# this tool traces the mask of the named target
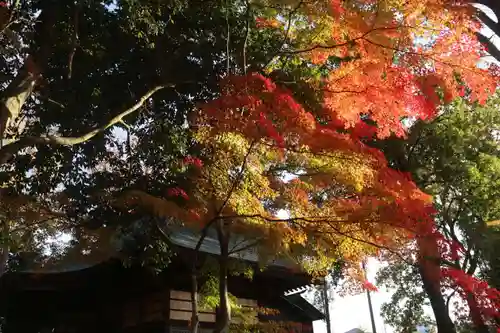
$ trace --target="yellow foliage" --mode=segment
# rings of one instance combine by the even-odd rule
[[[198,228],[218,220],[228,232],[262,240],[258,243],[259,252],[293,258],[310,272],[323,272],[334,259],[342,258],[354,267],[368,256],[376,255],[380,249],[399,249],[417,231],[430,198],[418,190],[406,176],[389,169],[384,159],[333,125],[323,126],[289,94],[266,77],[250,74],[243,77],[229,77],[217,102],[204,104],[191,122],[203,157],[203,168],[191,176],[185,201],[163,198],[138,197],[140,202],[158,215],[173,217]],[[265,18],[269,29],[287,33],[287,44],[299,50],[287,50],[300,58],[323,64],[330,55],[354,58],[342,63],[321,82],[325,115],[337,120],[344,130],[354,130],[360,123],[360,117],[369,110],[371,119],[377,122],[376,134],[382,137],[392,134],[404,135],[400,119],[409,115],[425,118],[433,113],[422,100],[416,99],[425,87],[435,85],[420,82],[420,77],[431,80],[425,69],[429,68],[452,90],[453,71],[458,71],[469,86],[475,82],[478,91],[488,86],[477,78],[473,52],[458,58],[449,45],[460,47],[472,36],[472,27],[465,10],[451,5],[445,0],[404,1],[399,0],[349,1],[331,0],[257,0],[251,4],[259,8],[273,8]],[[447,30],[451,24],[462,27],[454,27],[456,34],[442,34],[432,49],[414,51],[417,39],[431,41]],[[293,12],[293,23],[274,24],[277,16],[291,17]],[[280,61],[271,61],[269,66],[278,65]]]
[[[389,247],[398,246],[408,238],[408,232],[398,226],[397,217],[391,215],[396,197],[414,194],[402,189],[390,191],[380,183],[381,175],[375,160],[368,155],[353,151],[337,150],[328,147],[328,142],[323,150],[305,144],[288,148],[277,147],[269,139],[250,137],[236,131],[219,130],[201,126],[196,136],[205,153],[203,168],[191,176],[188,197],[181,205],[171,198],[157,198],[144,193],[131,192],[128,197],[159,216],[174,218],[198,229],[215,220],[223,220],[230,233],[261,241],[255,244],[262,258],[285,257],[295,261],[311,274],[323,274],[339,257],[354,265],[368,256],[377,254],[380,246]],[[277,214],[280,209],[287,214]]]
[[[493,220],[495,221],[490,221],[486,223],[488,226],[493,227],[500,226],[500,220]]]

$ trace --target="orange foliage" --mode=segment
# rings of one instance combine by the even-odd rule
[[[377,256],[380,249],[401,255],[409,255],[401,251],[415,239],[420,251],[419,256],[427,275],[439,286],[442,278],[439,260],[445,254],[441,237],[435,228],[433,220],[434,209],[429,196],[419,190],[408,175],[391,169],[380,151],[367,147],[353,135],[343,134],[330,125],[322,125],[293,98],[290,92],[257,73],[242,77],[232,77],[225,80],[221,90],[225,92],[220,98],[201,106],[199,116],[192,122],[198,131],[205,133],[204,143],[208,145],[215,138],[231,133],[235,134],[250,146],[251,141],[259,160],[259,174],[267,176],[272,175],[267,185],[273,190],[274,197],[265,195],[256,200],[245,199],[246,206],[256,210],[256,214],[246,214],[236,209],[222,213],[221,219],[226,213],[246,225],[258,222],[272,228],[279,238],[280,245],[273,247],[278,251],[296,250],[295,244],[304,247],[306,255],[314,257],[312,270],[322,270],[329,259],[341,257],[347,261],[349,268],[346,272],[364,289],[376,290],[374,286],[367,284],[365,275],[358,264],[368,256]],[[279,202],[287,211],[290,218],[280,218],[262,204],[262,200]],[[269,172],[278,165],[282,171],[295,172],[296,178],[287,181]],[[314,200],[318,193],[327,193],[320,201]],[[490,306],[497,301],[484,301],[484,306]],[[258,150],[259,145],[265,147],[267,153]],[[493,290],[489,289],[488,294],[496,295]],[[375,129],[384,132],[384,128]],[[408,99],[415,95],[409,94]]]
[[[351,57],[350,61],[343,62],[325,78],[316,83],[324,93],[324,113],[336,121],[335,126],[342,125],[347,128],[353,128],[359,123],[361,115],[368,116],[377,123],[376,135],[382,139],[393,133],[399,136],[405,135],[400,118],[405,117],[425,119],[431,118],[442,100],[446,102],[463,94],[465,86],[471,89],[470,99],[482,102],[495,90],[498,76],[487,70],[478,68],[477,63],[486,52],[475,36],[480,26],[473,16],[473,10],[468,1],[432,0],[412,0],[408,1],[386,0],[365,0],[343,1],[339,0],[293,1],[276,0],[268,2],[283,5],[283,14],[293,12],[296,22],[305,22],[300,27],[294,26],[288,36],[291,44],[300,49],[284,50],[284,54],[291,54],[311,61],[316,64],[326,63],[329,56]]]
[[[318,65],[326,63],[330,55],[349,59],[331,70],[327,76],[308,82],[322,92],[323,98],[322,118],[329,120],[326,124],[316,120],[316,116],[295,100],[291,92],[258,73],[226,77],[221,84],[221,97],[200,106],[200,112],[191,122],[199,145],[203,147],[201,169],[193,174],[189,193],[174,188],[175,193],[189,200],[181,207],[169,202],[162,214],[177,218],[189,225],[200,228],[216,220],[225,220],[234,232],[264,238],[270,253],[292,256],[312,270],[321,271],[339,256],[348,262],[351,275],[366,287],[364,274],[360,273],[359,263],[367,257],[377,255],[381,249],[396,253],[416,238],[421,248],[420,258],[441,255],[433,219],[432,198],[420,191],[407,175],[390,169],[382,153],[363,144],[359,137],[375,135],[381,138],[394,134],[400,136],[405,134],[402,118],[432,119],[439,104],[465,94],[472,100],[483,101],[496,88],[497,74],[475,66],[484,53],[475,36],[478,26],[467,3],[454,0],[387,0],[319,1],[262,0],[263,5],[282,5],[284,17],[295,15],[295,24],[284,28],[275,22],[276,16],[258,18],[266,29],[279,28],[288,40],[285,46],[300,48],[280,50],[282,55],[294,56]],[[429,263],[429,274],[440,284],[439,264]],[[270,71],[281,63],[279,54],[266,70]],[[279,208],[287,212],[287,218],[277,216]],[[375,122],[373,126],[362,120],[363,116]]]
[[[311,81],[323,94],[323,118],[331,120],[320,130],[309,131],[302,135],[304,143],[314,151],[327,149],[325,142],[331,144],[330,149],[345,151],[350,150],[367,155],[376,173],[378,185],[368,191],[372,197],[372,211],[377,211],[379,219],[392,226],[399,226],[414,231],[420,251],[419,256],[427,275],[440,287],[442,276],[439,260],[444,254],[440,246],[442,242],[432,223],[432,209],[405,176],[388,169],[378,152],[371,151],[358,142],[358,138],[376,136],[382,139],[392,134],[405,136],[404,119],[433,119],[440,103],[446,103],[459,96],[483,103],[497,87],[500,72],[496,64],[483,69],[476,65],[487,52],[475,37],[480,27],[470,0],[355,0],[351,1],[333,0],[306,1],[264,0],[262,2],[283,6],[282,16],[295,19],[283,54],[311,61],[315,65],[326,64],[331,56],[345,59],[325,77]],[[364,193],[354,198],[339,200],[338,204],[352,217],[355,211],[370,211],[360,209],[369,197]],[[381,229],[374,228],[377,240],[388,239]],[[271,65],[269,71],[280,66],[279,56]],[[326,179],[318,179],[319,184],[327,184]],[[337,132],[347,128],[349,135]],[[362,118],[371,120],[375,123],[365,123]]]
[[[281,242],[292,244],[315,243],[310,250],[320,257],[342,257],[354,267],[367,255],[375,255],[380,247],[386,249],[398,249],[418,232],[432,231],[431,219],[427,213],[432,211],[426,208],[432,198],[419,191],[406,175],[389,168],[382,154],[358,141],[327,126],[319,124],[310,113],[297,103],[288,91],[277,86],[268,79],[258,74],[251,74],[245,77],[231,77],[224,81],[222,89],[226,93],[218,99],[202,105],[200,115],[192,122],[199,132],[205,133],[204,144],[212,145],[214,138],[232,133],[244,138],[244,142],[254,142],[255,158],[261,149],[267,150],[268,156],[259,156],[260,161],[249,160],[261,176],[270,177],[267,187],[271,187],[274,197],[268,193],[257,202],[246,198],[246,206],[254,206],[261,213],[243,214],[236,209],[224,213],[246,219],[245,223],[255,223],[256,220],[280,229]],[[261,204],[264,199],[277,202],[288,212],[290,218],[280,219],[273,212]],[[284,171],[290,172],[299,169],[296,178],[288,181],[278,177],[270,171],[279,166]],[[326,193],[319,204],[312,199],[319,193]],[[361,283],[364,278],[357,273],[358,277]]]

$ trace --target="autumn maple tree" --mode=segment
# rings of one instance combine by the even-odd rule
[[[267,0],[241,1],[234,5],[190,6],[173,20],[168,0],[151,6],[125,0],[116,2],[117,11],[107,10],[108,0],[95,4],[47,1],[28,3],[33,13],[2,10],[1,32],[25,33],[24,26],[10,22],[13,17],[28,20],[41,10],[31,41],[28,34],[22,38],[30,47],[14,58],[15,43],[7,43],[8,58],[17,59],[0,103],[0,133],[5,142],[0,151],[0,162],[6,167],[33,146],[39,151],[33,159],[39,161],[49,155],[53,166],[76,164],[78,168],[114,170],[91,174],[107,185],[103,192],[115,194],[118,180],[127,179],[131,198],[151,207],[157,215],[179,221],[203,234],[209,228],[216,228],[220,244],[220,303],[222,311],[217,331],[227,331],[230,317],[227,296],[227,262],[231,235],[241,235],[268,257],[287,256],[303,263],[310,272],[321,273],[340,257],[347,263],[346,270],[359,285],[367,287],[359,263],[367,257],[387,253],[405,256],[408,243],[415,243],[428,290],[439,292],[444,276],[463,288],[472,287],[485,314],[495,315],[491,309],[499,309],[495,290],[465,275],[440,268],[440,262],[455,255],[456,246],[443,239],[434,225],[432,198],[420,191],[407,174],[390,169],[382,153],[364,142],[405,135],[405,121],[434,118],[441,103],[447,103],[458,96],[481,103],[497,88],[496,68],[480,69],[475,65],[485,51],[475,36],[480,26],[468,1],[452,0]],[[109,153],[102,134],[119,125],[140,138],[139,153],[134,154],[129,143],[126,158]],[[177,151],[171,147],[187,132],[193,137],[194,153],[175,163]],[[47,177],[53,189],[63,180],[70,185],[86,183],[91,177],[81,171],[69,176]],[[187,176],[175,186],[165,174],[178,169]],[[186,110],[194,98],[199,101],[186,130]],[[453,323],[437,318],[440,332],[454,332]],[[79,196],[81,216],[87,213],[81,206],[96,206],[95,202]],[[169,185],[163,193],[152,185],[163,181]],[[23,116],[27,116],[27,131],[20,131]],[[106,22],[105,29],[95,27],[97,22]],[[212,82],[221,78],[217,92]],[[124,47],[115,47],[114,40],[120,40]],[[115,139],[106,139],[122,149]]]
[[[298,2],[289,12],[289,20],[283,22],[286,42],[282,50],[283,55],[297,54],[317,64],[328,64],[335,59],[334,70],[323,76],[315,82],[323,94],[323,113],[331,126],[350,132],[352,137],[370,137],[375,133],[380,139],[392,134],[398,136],[405,135],[401,118],[420,119],[432,119],[439,104],[449,102],[459,95],[482,104],[496,88],[496,66],[492,65],[488,70],[476,68],[479,58],[487,53],[475,37],[480,27],[473,15],[474,10],[467,1],[432,1],[399,3],[386,1],[335,1],[327,4],[319,2],[307,3]],[[486,286],[470,276],[462,275],[459,271],[439,270],[439,256],[448,253],[448,259],[456,257],[457,244],[445,244],[439,233],[417,230],[417,240],[422,270],[421,274],[427,277],[425,289],[439,293],[441,276],[450,277],[466,288],[465,294],[470,294],[471,284],[479,294],[484,310],[490,317],[497,315],[498,293],[491,289],[487,292],[480,291]],[[453,324],[440,316],[437,323],[440,331],[454,331]],[[267,29],[275,29],[276,22],[270,17]],[[279,66],[283,56],[277,56],[274,63]],[[306,22],[303,29],[297,29],[298,22]],[[433,229],[432,222],[428,220],[427,227]],[[322,6],[324,11],[312,11]]]
[[[459,99],[443,108],[439,118],[429,123],[417,122],[411,129],[407,139],[393,139],[383,143],[383,150],[393,167],[411,172],[414,180],[422,190],[433,195],[437,212],[435,219],[437,227],[450,244],[448,260],[443,260],[441,264],[446,270],[446,281],[440,294],[427,295],[432,303],[441,302],[446,305],[446,312],[439,314],[445,316],[454,309],[456,327],[473,326],[476,332],[489,332],[488,322],[495,317],[495,309],[490,309],[491,313],[485,312],[474,303],[487,301],[488,297],[484,294],[478,299],[470,290],[476,291],[479,295],[486,291],[478,291],[485,286],[481,281],[468,276],[481,276],[492,285],[498,288],[498,283],[495,276],[498,269],[495,252],[499,232],[487,227],[487,221],[498,219],[498,141],[496,134],[499,124],[497,108],[498,98],[496,94],[483,106],[467,103]],[[422,313],[423,300],[427,298],[425,290],[418,291],[423,281],[413,273],[418,269],[418,264],[413,260],[403,261],[395,257],[395,261],[382,270],[380,280],[386,284],[397,287],[396,295],[385,308],[385,317],[401,326],[415,315]],[[462,295],[462,304],[468,304],[468,309],[452,300],[458,293]],[[457,290],[453,279],[460,279],[466,288]]]
[[[429,0],[421,2],[371,1],[263,1],[250,4],[257,15],[256,26],[263,30],[274,30],[284,36],[281,47],[262,68],[262,74],[228,72],[220,85],[220,98],[200,105],[198,115],[190,122],[201,150],[197,171],[192,173],[191,185],[171,189],[154,207],[157,213],[175,218],[201,230],[214,226],[218,232],[222,258],[227,257],[229,236],[234,233],[250,235],[261,240],[261,245],[272,253],[310,260],[301,261],[311,270],[321,270],[340,257],[346,260],[349,274],[360,281],[364,281],[359,265],[364,258],[384,252],[406,255],[400,251],[410,242],[416,242],[422,275],[426,277],[426,289],[439,291],[443,278],[449,279],[468,292],[476,293],[485,314],[495,316],[499,301],[498,292],[473,278],[447,269],[441,270],[440,262],[456,255],[456,245],[446,242],[434,225],[431,198],[419,190],[407,174],[391,169],[380,152],[365,145],[363,140],[405,135],[404,119],[433,119],[440,103],[447,103],[460,95],[482,104],[496,88],[495,68],[481,69],[475,65],[484,52],[475,35],[480,26],[466,2]],[[311,110],[295,84],[299,80],[305,80],[309,88],[316,92],[320,107]],[[295,66],[305,66],[310,71],[290,82],[269,79]],[[439,331],[454,332],[453,323],[436,317]],[[226,312],[218,331],[225,331],[230,315]],[[221,261],[221,281],[225,279],[225,264]],[[221,294],[226,294],[227,285],[221,282]],[[226,309],[225,302],[221,296],[221,308]],[[135,198],[143,196],[134,192]]]
[[[242,235],[269,257],[288,257],[305,263],[305,268],[315,273],[326,271],[335,260],[342,258],[348,263],[354,277],[364,282],[358,264],[366,255],[375,255],[379,247],[398,248],[409,236],[408,228],[417,223],[417,212],[412,213],[416,220],[399,220],[403,213],[396,201],[429,201],[404,176],[381,165],[383,156],[370,154],[369,148],[352,141],[349,137],[322,126],[292,98],[287,90],[280,88],[261,75],[252,74],[247,77],[230,77],[222,89],[232,94],[201,106],[200,114],[192,121],[196,139],[201,148],[201,159],[189,158],[182,162],[189,164],[190,184],[184,187],[174,187],[167,191],[162,199],[134,191],[129,193],[130,199],[149,206],[158,215],[182,221],[186,226],[202,231],[212,226],[216,229],[220,244],[221,309],[228,309],[226,297],[227,293],[227,260],[230,253],[229,241],[231,237]],[[397,178],[407,183],[404,187],[390,185],[390,180]],[[229,322],[229,311],[221,327],[221,331]],[[279,217],[279,211],[286,212],[287,217]]]

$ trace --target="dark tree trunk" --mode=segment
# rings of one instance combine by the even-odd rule
[[[191,295],[192,309],[191,328],[191,332],[193,333],[197,333],[198,331],[199,324],[198,303],[198,280],[197,271],[193,270],[191,274]]]
[[[8,264],[9,254],[9,226],[8,221],[3,220],[5,221],[1,221],[0,226],[1,239],[0,250],[1,250],[0,257],[0,277],[4,275],[6,273]]]
[[[43,2],[43,7],[36,26],[35,27],[35,34],[30,53],[27,57],[21,69],[13,80],[4,91],[0,92],[0,139],[4,140],[7,127],[20,115],[22,108],[31,95],[42,72],[48,61],[52,45],[52,38],[58,3],[56,0],[47,0]]]
[[[476,333],[489,333],[489,328],[486,324],[482,315],[476,299],[473,293],[469,293],[467,297],[467,304],[469,308],[469,315],[474,326]],[[480,255],[476,253],[470,261],[469,266],[466,270],[465,273],[472,276],[476,271],[479,263]],[[488,227],[485,223],[481,223],[478,227],[479,227],[478,231],[482,234],[485,232]],[[474,243],[479,244],[481,240],[474,236],[473,239]],[[465,265],[462,269],[466,269]]]
[[[439,280],[436,281],[428,272],[425,267],[428,266],[420,263],[418,267],[422,280],[423,284],[423,288],[427,294],[431,303],[432,308],[435,316],[438,333],[456,333],[456,329],[449,315],[448,309],[445,301],[440,289],[440,285]]]
[[[228,297],[228,286],[227,281],[229,253],[229,237],[228,233],[224,228],[223,222],[220,220],[217,226],[217,230],[221,253],[219,257],[219,290],[220,302],[217,312],[217,318],[214,333],[228,333],[231,319],[231,310]]]
[[[0,105],[0,138],[4,139],[5,132],[8,126],[19,117],[23,106],[31,95],[35,86],[38,75],[34,70],[33,61],[32,57],[28,56],[23,67],[18,74],[2,94]]]
[[[473,294],[469,294],[467,298],[467,303],[469,308],[471,320],[472,320],[475,330],[476,333],[489,333],[489,329],[484,320],[475,298]]]

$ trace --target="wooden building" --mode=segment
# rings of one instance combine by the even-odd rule
[[[41,272],[26,271],[6,274],[0,280],[0,314],[4,319],[2,333],[43,333],[47,332],[62,333],[98,332],[149,333],[163,332],[170,333],[188,333],[191,314],[189,266],[184,261],[177,257],[164,271],[158,274],[142,267],[125,268],[118,259],[110,259],[94,265],[67,267],[49,272]],[[284,263],[272,263],[266,270],[257,272],[251,280],[238,276],[230,276],[228,281],[229,291],[238,298],[238,303],[253,313],[255,322],[264,322],[268,321],[294,323],[292,331],[300,333],[312,332],[312,321],[323,319],[323,314],[300,295],[311,282],[310,277],[303,273],[291,272]],[[216,315],[213,309],[199,311],[200,333],[209,333],[215,322]],[[187,233],[179,233],[175,239],[176,244],[188,251],[194,247],[194,236]],[[217,255],[216,240],[208,236],[201,249],[207,255]],[[251,310],[256,307],[264,307],[278,310],[277,313],[263,315]],[[235,259],[255,262],[254,254],[246,253]]]

